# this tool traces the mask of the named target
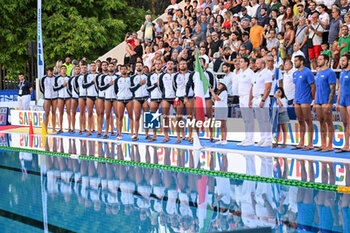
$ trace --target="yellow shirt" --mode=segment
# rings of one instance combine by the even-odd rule
[[[261,40],[262,37],[264,32],[264,28],[258,25],[255,26],[250,29],[250,40],[253,46],[253,48],[256,48],[260,46]]]

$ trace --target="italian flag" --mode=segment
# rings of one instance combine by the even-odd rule
[[[195,65],[194,84],[195,104],[196,112],[195,110],[196,117],[196,121],[199,121],[204,122],[205,120],[205,95],[207,92],[209,88],[209,82],[205,75],[200,63],[199,58],[198,49],[196,49],[196,60]],[[202,131],[204,127],[202,125]]]

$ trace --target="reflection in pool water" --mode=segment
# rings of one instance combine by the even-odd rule
[[[166,171],[154,169],[96,162],[24,153],[2,152],[0,159],[1,172],[0,185],[1,194],[0,207],[3,218],[7,218],[6,224],[0,223],[0,227],[6,231],[16,229],[47,229],[51,231],[66,230],[78,232],[208,232],[267,226],[273,228],[277,232],[295,232],[304,230],[304,232],[350,232],[349,224],[350,214],[350,195],[295,187],[250,181]],[[210,153],[203,155],[190,150],[109,143],[70,139],[67,145],[60,139],[54,138],[46,142],[46,150],[69,153],[172,165],[231,172],[230,155],[226,154]],[[259,175],[269,177],[277,176],[288,179],[288,164],[266,157],[261,157],[258,166],[256,156],[244,156],[244,162],[239,166],[244,166],[246,174]],[[314,182],[316,175],[313,161],[300,161],[301,180]],[[323,183],[335,183],[336,177],[331,163],[320,163],[322,168],[321,178]],[[345,176],[345,184],[349,187],[349,177]],[[349,174],[349,166],[345,166],[345,174]],[[14,213],[21,217],[16,219],[13,214],[7,213]]]

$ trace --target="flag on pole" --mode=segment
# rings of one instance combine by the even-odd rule
[[[42,18],[41,9],[41,0],[38,0],[37,3],[37,70],[38,74],[37,78],[40,78],[44,76],[44,59],[43,48],[42,35],[41,16]]]
[[[271,106],[272,111],[271,115],[270,120],[272,123],[272,134],[273,136],[276,140],[277,141],[279,136],[278,133],[278,108],[276,104],[276,98],[273,98],[273,100]],[[274,93],[276,92],[278,87],[279,73],[280,73],[279,64],[280,54],[278,49],[277,58],[275,72],[275,85],[272,87],[274,91]]]
[[[195,111],[196,117],[196,121],[201,121],[203,124],[205,120],[205,94],[208,92],[209,88],[209,82],[205,75],[201,65],[199,59],[198,49],[196,49],[196,59],[195,64],[194,85],[195,103],[196,113]],[[204,128],[202,123],[202,125],[202,131]]]

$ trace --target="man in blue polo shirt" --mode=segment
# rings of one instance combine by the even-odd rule
[[[321,146],[314,151],[328,152],[333,150],[334,127],[332,120],[332,110],[333,102],[335,94],[336,78],[336,74],[333,70],[329,68],[329,56],[325,54],[321,54],[318,58],[317,62],[320,69],[316,75],[316,89],[315,104],[312,111],[316,112],[318,118],[320,122],[321,140]],[[327,132],[329,138],[327,146]]]
[[[313,143],[313,139],[314,129],[312,121],[311,109],[310,107],[315,95],[315,79],[313,74],[310,69],[304,66],[305,62],[305,58],[299,55],[294,58],[294,64],[297,70],[293,73],[293,82],[295,85],[295,93],[294,106],[295,112],[299,122],[300,128],[300,141],[298,145],[292,148],[293,149],[311,150],[314,148]],[[306,129],[306,124],[308,128],[309,137],[308,146],[305,146],[304,140]]]

